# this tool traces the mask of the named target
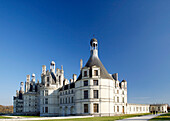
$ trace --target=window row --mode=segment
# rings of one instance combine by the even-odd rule
[[[114,106],[114,112],[120,112],[120,111],[119,107],[121,106]],[[122,113],[125,113],[125,108],[126,107],[122,106]],[[117,109],[117,110],[116,111],[116,109]]]
[[[93,90],[93,98],[98,98],[98,90]],[[84,99],[88,99],[89,97],[88,98],[89,93],[88,95],[88,90],[84,90]]]
[[[95,103],[93,105],[93,111],[94,113],[98,113],[99,111],[99,104]],[[84,113],[89,113],[89,105],[88,104],[84,104]]]
[[[93,76],[99,76],[98,70],[94,70],[93,72]],[[83,72],[84,77],[88,77],[88,71],[86,70],[84,71]]]
[[[98,80],[93,80],[93,84],[94,86],[98,86]],[[89,84],[88,85],[88,80],[85,80],[84,82],[84,86],[88,86]]]
[[[119,94],[119,90],[118,89],[116,93]],[[122,91],[123,96],[125,94],[123,90]]]
[[[74,97],[68,97],[64,98],[60,98],[60,104],[63,104],[74,103]]]
[[[65,90],[67,91],[60,92],[60,96],[61,95],[73,94],[73,90]]]
[[[42,112],[44,113],[48,113],[48,107],[42,107]]]
[[[132,111],[133,108],[134,113],[136,110],[136,112],[140,111],[148,111],[149,110],[148,107],[143,107],[143,110],[142,109],[142,107],[132,107],[134,108],[130,107],[130,111]]]
[[[121,102],[118,96],[116,101],[115,98],[116,97],[113,98],[114,102],[118,102],[117,103]],[[123,96],[122,99],[122,103],[125,103],[125,100]]]

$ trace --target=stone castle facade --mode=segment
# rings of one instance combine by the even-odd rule
[[[77,74],[73,74],[73,78],[69,80],[64,77],[64,73],[63,66],[59,69],[55,67],[55,63],[53,60],[50,64],[50,71],[46,70],[46,66],[44,64],[42,67],[41,82],[35,80],[35,74],[32,75],[30,80],[30,75],[27,75],[25,86],[25,91],[24,88],[24,84],[25,83],[21,82],[19,91],[16,91],[16,95],[13,99],[14,111],[15,114],[31,115],[50,116],[55,116],[78,115],[83,115],[106,116],[113,116],[119,114],[145,113],[150,113],[150,105],[144,104],[127,104],[127,80],[121,80],[123,81],[118,80],[118,73],[109,74],[100,60],[98,56],[98,42],[94,37],[90,42],[90,57],[84,68],[81,59],[80,63],[80,73],[77,79]],[[160,105],[159,112],[167,112],[167,105]]]

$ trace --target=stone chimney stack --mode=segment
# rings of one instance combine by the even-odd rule
[[[16,91],[16,97],[20,96],[19,95],[19,91],[17,89]]]
[[[26,82],[30,82],[30,75],[27,75],[26,80]]]
[[[63,73],[63,65],[61,65],[61,73]]]
[[[26,78],[25,88],[25,92],[28,92],[30,88],[30,75],[27,75]]]
[[[83,66],[83,61],[84,60],[80,59],[80,72]]]
[[[75,74],[73,74],[73,82],[75,82],[77,78],[77,75]]]
[[[118,81],[118,73],[114,73],[113,75],[112,73],[112,77],[116,80],[114,81]]]
[[[20,84],[20,92],[22,92],[23,94],[24,90],[24,83],[22,81]]]
[[[64,73],[63,66],[61,66],[60,75],[59,81],[60,83],[60,87],[62,87],[64,82]]]
[[[46,72],[46,65],[43,65],[42,68],[42,74],[44,74],[45,76]]]
[[[73,79],[70,79],[70,83],[74,82],[73,81]]]
[[[32,82],[36,83],[35,82],[35,74],[33,72],[32,77]]]

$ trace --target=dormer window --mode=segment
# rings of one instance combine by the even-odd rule
[[[84,71],[84,77],[87,77],[87,71]]]
[[[98,76],[98,70],[94,70],[94,76]]]

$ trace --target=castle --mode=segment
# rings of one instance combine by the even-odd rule
[[[127,80],[121,80],[123,81],[118,80],[118,73],[109,74],[103,65],[98,56],[98,42],[94,37],[90,42],[90,57],[88,61],[83,68],[83,61],[80,59],[80,73],[77,79],[77,74],[73,74],[73,78],[69,80],[64,77],[64,73],[63,66],[59,69],[55,67],[55,63],[53,60],[50,64],[50,71],[46,70],[46,66],[44,64],[42,67],[41,82],[35,80],[35,74],[32,74],[30,81],[30,75],[27,75],[25,86],[25,91],[24,88],[24,84],[25,83],[21,82],[19,91],[16,91],[16,95],[13,99],[14,111],[15,114],[49,116],[56,116],[79,115],[107,116],[113,116],[119,114],[147,113],[149,113],[152,109],[154,111],[158,110],[158,112],[167,112],[167,104],[155,105],[154,109],[149,104],[131,104],[127,103]]]

